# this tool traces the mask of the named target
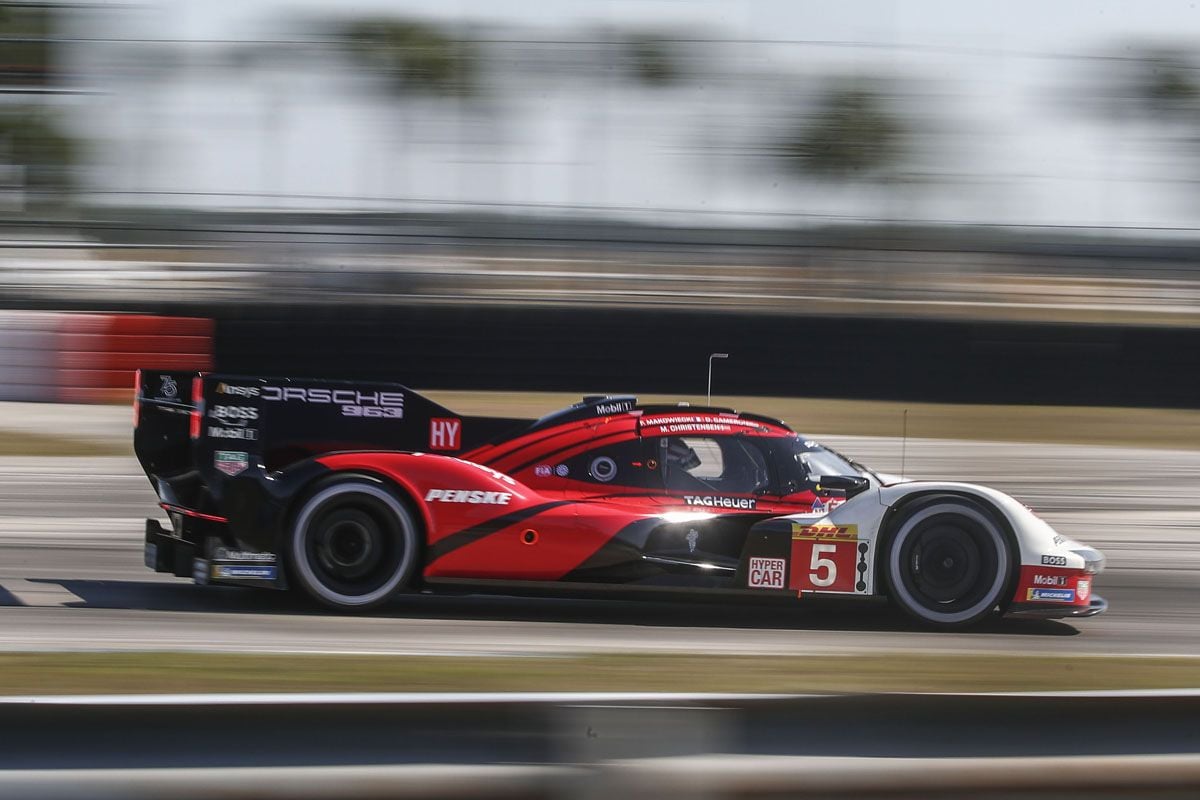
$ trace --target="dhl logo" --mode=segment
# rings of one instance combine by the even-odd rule
[[[849,541],[858,540],[857,525],[845,525],[839,526],[826,524],[814,525],[808,525],[792,523],[792,540],[822,540]]]

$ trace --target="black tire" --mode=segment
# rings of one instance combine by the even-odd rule
[[[364,477],[354,476],[334,480],[319,486],[305,499],[294,516],[287,540],[290,573],[295,584],[319,603],[339,611],[364,611],[385,603],[408,584],[417,565],[419,550],[418,529],[412,513],[400,499],[381,482]]]
[[[989,616],[1005,601],[1013,573],[1013,548],[1005,530],[992,511],[981,503],[955,496],[936,496],[916,503],[903,511],[890,527],[885,565],[885,571],[891,599],[910,616],[927,626],[948,630],[966,628]]]

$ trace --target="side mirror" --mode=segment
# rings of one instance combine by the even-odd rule
[[[817,478],[818,490],[844,491],[846,497],[850,498],[868,489],[870,485],[869,479],[859,476],[831,475],[824,475]]]

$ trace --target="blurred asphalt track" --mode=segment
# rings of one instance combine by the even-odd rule
[[[896,612],[886,607],[828,602],[763,607],[483,597],[407,597],[371,616],[350,618],[322,613],[286,594],[244,589],[203,587],[148,571],[141,565],[142,518],[157,511],[152,490],[133,457],[52,458],[0,457],[0,649],[153,649],[497,655],[635,651],[652,652],[803,654],[929,650],[1077,654],[1200,654],[1200,452],[1077,445],[1021,444],[909,439],[905,473],[916,478],[948,477],[991,485],[1017,496],[1065,534],[1102,548],[1110,565],[1095,587],[1112,605],[1107,615],[1074,623],[1002,620],[967,634],[938,634],[915,630]],[[20,422],[5,414],[5,426],[37,430],[52,422],[62,435],[125,435],[129,409],[113,406],[71,419],[56,419],[48,406],[40,424],[33,406]],[[883,471],[899,472],[900,442],[891,438],[829,436],[821,439]]]

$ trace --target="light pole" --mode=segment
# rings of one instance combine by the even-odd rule
[[[726,359],[729,357],[727,353],[713,353],[709,355],[708,366],[708,382],[707,405],[711,407],[712,364],[714,359]]]

